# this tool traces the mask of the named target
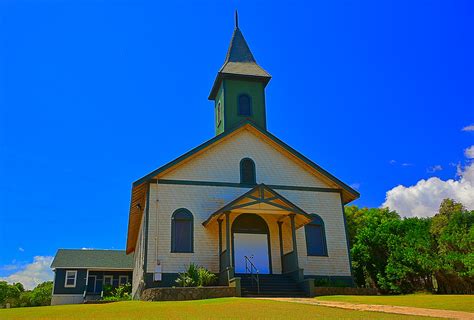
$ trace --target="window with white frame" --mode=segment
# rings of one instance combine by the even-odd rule
[[[71,288],[76,287],[77,273],[77,271],[75,270],[67,270],[66,272],[65,279],[65,283],[64,287],[69,288]]]
[[[129,282],[128,277],[129,276],[123,275],[121,276],[119,276],[119,285],[124,285],[128,283]]]
[[[104,276],[104,285],[108,285],[112,286],[113,284],[113,276]]]

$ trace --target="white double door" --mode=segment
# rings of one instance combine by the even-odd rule
[[[248,257],[257,269],[260,274],[270,274],[269,254],[268,239],[268,234],[234,233],[234,253],[235,273],[246,273],[246,264],[245,257]]]

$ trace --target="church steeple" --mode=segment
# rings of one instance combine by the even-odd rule
[[[265,88],[272,77],[265,70],[258,65],[252,53],[239,28],[238,21],[238,15],[236,10],[235,17],[235,27],[227,54],[223,65],[219,71],[215,80],[209,96],[209,100],[215,100],[215,106],[216,134],[219,134],[230,129],[245,119],[249,119],[262,128],[266,130],[265,99]]]

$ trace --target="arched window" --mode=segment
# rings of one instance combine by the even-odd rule
[[[249,96],[245,94],[243,94],[238,97],[238,115],[241,116],[251,116],[251,100]]]
[[[241,180],[240,178],[242,184],[252,184],[250,185],[256,184],[256,172],[255,165],[254,161],[248,158],[245,158],[241,160],[240,165],[240,174]]]
[[[171,252],[181,252],[185,253],[193,252],[193,216],[191,212],[186,209],[182,208],[175,211],[172,216],[171,245]]]
[[[307,249],[307,256],[327,256],[327,250],[325,232],[324,223],[322,219],[317,214],[312,214],[313,219],[310,223],[305,226],[305,233]]]
[[[219,100],[217,108],[217,120],[216,122],[218,127],[220,125],[221,121],[221,103]]]

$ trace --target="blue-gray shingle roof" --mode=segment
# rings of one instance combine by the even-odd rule
[[[51,265],[51,268],[84,268],[93,269],[91,268],[100,269],[133,269],[133,255],[126,255],[125,250],[92,250],[70,249],[59,249]]]
[[[237,25],[236,24],[224,64],[219,71],[212,88],[209,97],[210,100],[214,100],[218,91],[221,81],[226,78],[242,77],[246,78],[250,78],[261,81],[266,85],[271,80],[271,75],[261,67],[257,63],[244,37]]]

